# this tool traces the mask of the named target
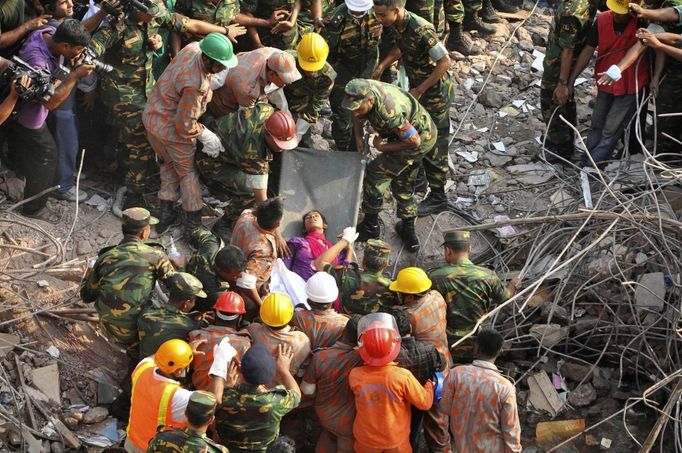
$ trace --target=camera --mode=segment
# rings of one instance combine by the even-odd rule
[[[149,9],[156,6],[153,0],[120,0],[120,4],[122,9],[126,12],[139,11],[145,13],[149,13]],[[117,16],[121,12],[117,9],[112,6],[107,2],[105,0],[102,4],[102,8],[109,14],[113,16]]]
[[[59,79],[46,69],[38,68],[33,67],[15,55],[11,61],[3,59],[0,65],[3,69],[0,73],[0,86],[4,86],[8,87],[12,81],[16,81],[16,90],[21,100],[28,101],[34,101],[43,103],[48,101],[55,91],[55,86],[54,82]],[[26,88],[18,82],[23,76],[27,76],[31,82],[29,88]]]
[[[95,66],[95,71],[100,75],[104,75],[110,73],[115,69],[112,66],[101,61],[96,58],[91,49],[86,48],[82,62],[83,64]]]

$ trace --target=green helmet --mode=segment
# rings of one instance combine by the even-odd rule
[[[218,33],[210,33],[201,40],[199,44],[201,50],[204,55],[221,64],[227,68],[233,67],[237,65],[237,58],[234,54],[232,44],[226,36]]]

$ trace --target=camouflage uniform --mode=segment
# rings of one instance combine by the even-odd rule
[[[195,320],[182,311],[178,308],[168,303],[162,303],[156,300],[152,300],[152,302],[141,311],[137,323],[140,341],[140,357],[147,357],[153,355],[164,342],[171,339],[180,339],[187,340],[188,336],[191,331],[205,327],[206,324]]]
[[[399,219],[407,219],[417,217],[417,208],[414,196],[414,183],[423,157],[434,147],[437,137],[436,127],[427,111],[414,97],[396,86],[373,80],[356,79],[347,85],[347,97],[343,102],[351,111],[354,104],[372,94],[375,100],[374,105],[365,118],[379,135],[390,140],[397,140],[396,131],[406,130],[410,123],[420,136],[420,145],[417,149],[386,153],[382,153],[367,165],[363,186],[363,196],[362,209],[364,213],[377,214],[382,210],[384,193],[390,188],[397,204],[396,214]]]
[[[338,149],[346,151],[355,150],[356,145],[353,136],[351,113],[345,109],[341,105],[345,95],[345,86],[354,77],[369,78],[378,64],[380,38],[373,33],[380,33],[381,25],[376,19],[373,8],[369,10],[362,18],[356,18],[348,11],[347,4],[343,3],[333,10],[331,20],[321,32],[329,47],[328,63],[333,67],[337,74],[335,84],[330,95],[330,105],[333,113],[332,120],[332,136]]]
[[[316,350],[320,348],[326,348],[331,346],[341,338],[347,322],[348,322],[348,316],[337,313],[331,306],[325,310],[304,310],[296,311],[290,325],[304,332],[309,339],[311,344],[311,350]]]
[[[238,450],[263,451],[279,436],[280,422],[283,417],[299,405],[301,397],[298,393],[287,390],[284,386],[278,385],[265,391],[261,386],[242,384],[234,388],[225,388],[223,396],[223,400],[216,413],[215,428],[223,444],[233,451]]]
[[[214,196],[223,201],[230,201],[224,216],[235,221],[244,210],[252,208],[255,202],[252,188],[266,188],[269,169],[269,163],[272,159],[272,153],[265,140],[265,122],[276,111],[272,105],[265,103],[258,103],[254,107],[241,109],[216,119],[215,132],[220,138],[225,149],[217,158],[210,157],[203,153],[196,153],[195,158],[197,168]]]
[[[230,327],[224,326],[212,325],[203,329],[190,332],[189,336],[189,340],[203,339],[207,341],[199,345],[196,350],[205,353],[202,355],[196,355],[192,363],[192,383],[196,389],[205,390],[210,390],[212,381],[208,374],[213,361],[213,356],[214,346],[217,346],[221,341],[225,337],[229,338],[231,344],[237,352],[236,358],[240,363],[243,356],[251,345],[251,338],[249,333],[245,329],[238,331]],[[237,382],[241,382],[241,377],[239,377]]]
[[[661,81],[656,99],[657,114],[670,113],[676,113],[680,111],[680,99],[682,99],[682,62],[667,56],[666,63],[666,77]],[[660,134],[664,132],[678,140],[682,140],[682,116],[663,117],[659,116],[656,121],[658,133],[657,154],[668,153],[679,156],[680,152],[680,144]],[[670,7],[676,8],[679,16],[682,17],[682,0],[667,0],[661,3],[661,8]],[[675,23],[662,24],[667,32],[678,34],[682,34],[682,20]]]
[[[447,23],[455,23],[462,24],[465,16],[465,11],[474,14],[478,14],[478,12],[482,10],[482,0],[445,0],[444,5],[445,19]]]
[[[125,151],[128,168],[125,178],[125,185],[132,194],[141,195],[145,189],[155,189],[158,185],[158,167],[155,160],[155,154],[146,137],[146,131],[142,121],[142,114],[149,94],[155,83],[153,72],[154,52],[148,44],[149,38],[158,33],[161,28],[183,31],[187,28],[188,18],[171,13],[159,3],[159,12],[152,22],[142,26],[129,18],[119,21],[107,20],[92,38],[88,47],[97,58],[104,56],[104,61],[113,66],[114,70],[102,78],[102,101],[110,109],[119,129],[118,146]]]
[[[167,285],[175,272],[161,244],[145,243],[127,237],[118,245],[102,249],[92,269],[89,269],[80,290],[81,299],[88,304],[94,302],[99,315],[101,328],[108,337],[122,345],[131,348],[135,347],[139,340],[137,324],[138,316],[145,305],[149,303],[156,280],[162,280]],[[151,218],[147,210],[140,208],[131,208],[123,212],[123,221],[129,225],[143,226],[149,223]]]
[[[274,358],[277,354],[277,349],[279,344],[286,344],[292,348],[293,355],[290,367],[290,373],[300,381],[304,371],[304,364],[309,358],[311,351],[311,345],[310,340],[306,334],[293,328],[275,329],[260,323],[252,323],[246,329],[251,335],[253,345],[262,344],[272,353]],[[279,375],[273,379],[272,385],[284,384]]]
[[[301,0],[301,8],[297,20],[297,24],[299,36],[315,31],[314,27],[311,7],[313,6],[314,0]],[[334,0],[321,0],[322,16],[324,18],[328,17],[334,9]]]
[[[282,8],[289,12],[294,9],[295,0],[242,0],[240,3],[241,11],[253,14],[254,17],[265,19],[269,19],[275,10]],[[293,49],[298,41],[298,30],[296,24],[292,29],[286,33],[272,34],[269,27],[262,28],[258,28],[258,33],[260,37],[262,44],[267,47],[274,47],[283,50]]]
[[[566,48],[574,48],[572,66],[583,48],[596,13],[596,7],[592,7],[590,0],[562,0],[558,7],[548,35],[541,86],[541,105],[543,118],[546,124],[552,118],[552,123],[548,127],[545,144],[546,148],[555,153],[565,157],[574,154],[574,131],[560,119],[561,115],[573,125],[577,125],[576,105],[572,95],[565,105],[558,108],[552,117],[552,114],[557,106],[553,99],[554,91],[559,83],[562,50]]]
[[[436,66],[438,60],[447,56],[448,52],[440,41],[433,26],[421,17],[406,10],[402,27],[396,26],[392,27],[395,31],[395,44],[402,52],[401,61],[405,68],[411,89],[417,87],[431,75]],[[428,182],[431,189],[444,189],[447,177],[448,168],[448,142],[450,130],[450,107],[454,99],[455,90],[450,76],[447,72],[419,98],[419,102],[429,113],[438,131],[438,137],[435,146],[424,157],[423,164]]]
[[[292,50],[288,52],[297,60],[297,68],[303,77],[292,84],[285,85],[284,90],[289,108],[295,120],[300,118],[310,123],[315,123],[319,120],[320,113],[330,95],[336,77],[336,73],[330,64],[326,63],[320,70],[313,73],[307,73],[299,66],[296,51]]]
[[[192,233],[190,241],[195,250],[190,259],[186,267],[186,271],[198,278],[201,282],[204,290],[207,294],[207,298],[197,298],[197,307],[202,311],[212,308],[219,294],[229,288],[229,284],[218,277],[214,270],[214,263],[215,257],[218,252],[223,246],[222,240],[203,226],[195,229]]]
[[[227,26],[235,19],[240,10],[239,0],[219,0],[215,3],[211,0],[177,0],[175,10],[179,13],[190,18],[221,26]],[[185,34],[183,38],[185,42],[199,40],[203,37],[189,34]]]
[[[400,3],[403,3],[403,7],[409,11],[424,19],[429,23],[434,24],[434,12],[435,4],[434,0],[404,0]]]

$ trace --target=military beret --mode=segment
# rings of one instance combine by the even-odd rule
[[[366,244],[365,255],[370,255],[384,258],[389,256],[391,251],[390,246],[385,242],[381,240],[375,239],[369,239]]]
[[[351,111],[358,109],[370,93],[370,85],[366,79],[353,79],[345,85],[345,93],[346,95],[342,103],[343,107]]]
[[[217,402],[213,393],[201,390],[193,391],[190,396],[186,411],[197,416],[210,417],[215,413]]]
[[[444,232],[444,241],[442,245],[453,243],[470,243],[470,231],[455,230],[453,231],[448,231]]]
[[[200,280],[199,280],[194,276],[188,273],[182,272],[178,272],[171,277],[169,285],[171,293],[178,296],[190,298],[197,297],[206,298],[207,294],[203,290],[203,286]]]
[[[158,223],[158,219],[152,216],[148,210],[140,207],[136,207],[127,209],[122,212],[122,219],[123,225],[135,228],[140,228],[144,227],[148,225],[154,225]]]

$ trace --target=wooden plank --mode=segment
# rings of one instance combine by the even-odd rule
[[[541,371],[528,377],[528,383],[530,391],[529,401],[537,409],[546,411],[553,416],[557,415],[563,406],[563,404],[559,397],[557,392],[545,371]]]

